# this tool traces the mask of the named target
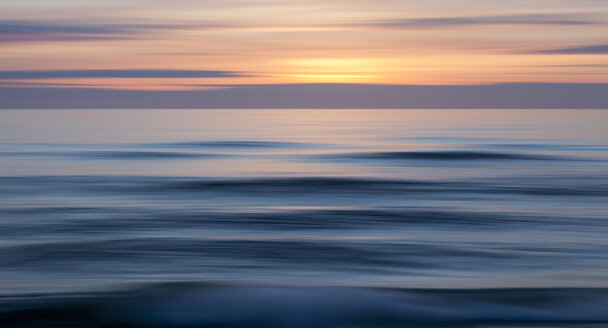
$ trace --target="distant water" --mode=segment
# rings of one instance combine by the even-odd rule
[[[351,327],[608,327],[608,110],[17,110],[0,112],[0,327],[275,327]]]

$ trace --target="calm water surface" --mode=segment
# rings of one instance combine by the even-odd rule
[[[606,327],[608,321],[608,114],[605,110],[17,110],[0,112],[0,323],[10,327],[563,327]]]

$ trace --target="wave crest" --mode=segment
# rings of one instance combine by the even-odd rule
[[[554,324],[574,324],[578,327],[594,324],[607,324],[608,318],[605,309],[608,304],[607,289],[504,289],[476,290],[428,290],[328,287],[297,287],[179,283],[147,286],[143,288],[102,294],[67,295],[45,298],[41,301],[39,296],[8,300],[0,298],[0,324],[12,327],[86,327],[90,328],[113,327],[261,327],[287,328],[329,327],[495,327],[498,323],[502,327],[539,327]]]

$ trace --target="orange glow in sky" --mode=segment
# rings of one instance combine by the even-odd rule
[[[251,0],[161,1],[127,0],[64,0],[51,2],[44,0],[5,0],[0,5],[0,70],[182,70],[227,72],[224,76],[192,77],[172,76],[114,77],[30,77],[0,76],[0,83],[29,85],[76,84],[115,88],[167,90],[213,87],[217,85],[308,83],[449,84],[479,84],[509,82],[573,82],[608,83],[608,45],[605,37],[608,30],[608,5],[605,1],[587,0],[562,0],[549,3],[545,0],[402,1],[394,0],[325,1],[315,0],[276,1]]]

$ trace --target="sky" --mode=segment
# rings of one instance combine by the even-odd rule
[[[0,108],[36,106],[26,95],[41,97],[54,91],[53,105],[60,108],[62,95],[79,96],[78,90],[99,90],[130,91],[133,96],[150,95],[155,91],[176,96],[198,91],[202,94],[230,94],[225,90],[259,90],[259,97],[272,97],[276,91],[261,92],[271,86],[298,85],[305,89],[312,84],[329,84],[333,87],[351,84],[374,86],[423,85],[430,92],[440,86],[528,85],[534,83],[544,85],[567,84],[580,91],[582,86],[590,86],[574,96],[583,100],[591,94],[597,98],[593,84],[608,84],[608,0],[251,0],[1,0],[0,10],[0,92],[5,100]],[[121,103],[107,104],[120,108]],[[103,106],[98,101],[91,106]]]

